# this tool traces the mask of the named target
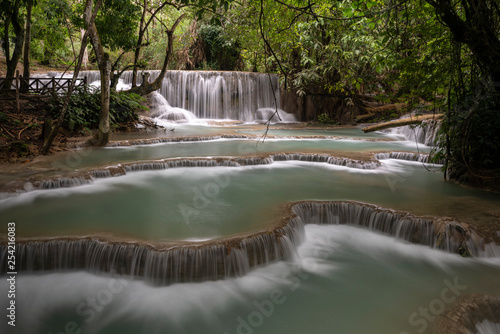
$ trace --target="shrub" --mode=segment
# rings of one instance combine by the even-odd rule
[[[79,131],[97,128],[99,123],[100,103],[101,98],[99,89],[85,88],[79,87],[73,92],[64,121],[63,126],[71,131]],[[109,117],[110,125],[115,127],[121,124],[137,120],[138,118],[137,111],[140,109],[147,109],[141,105],[146,99],[136,94],[124,92],[112,92],[110,98],[110,108]],[[64,102],[64,97],[55,97],[51,102],[52,117],[58,118]]]
[[[318,122],[324,124],[336,124],[337,122],[330,117],[329,114],[325,113],[321,114],[317,117]]]

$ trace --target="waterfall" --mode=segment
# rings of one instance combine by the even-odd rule
[[[169,121],[180,122],[193,122],[197,117],[191,112],[187,110],[180,108],[172,107],[164,97],[155,91],[150,98],[150,117],[157,118]]]
[[[92,178],[84,176],[79,177],[65,177],[41,181],[36,184],[36,188],[43,189],[51,189],[71,187],[78,186],[86,184],[92,184]]]
[[[379,167],[380,163],[376,161],[366,161],[356,160],[348,158],[342,157],[337,157],[325,154],[315,154],[293,153],[288,154],[275,154],[271,157],[273,157],[274,161],[283,161],[292,160],[314,162],[322,162],[334,165],[344,166],[346,167],[360,169],[375,169]]]
[[[268,229],[251,234],[204,242],[164,243],[152,244],[144,242],[105,240],[94,237],[70,238],[39,240],[19,240],[16,244],[16,270],[21,272],[81,270],[97,273],[115,272],[121,275],[141,278],[151,283],[163,285],[180,282],[211,280],[244,275],[252,268],[291,258],[304,237],[304,224],[348,224],[387,234],[409,242],[424,245],[465,256],[484,256],[485,241],[493,236],[483,237],[471,226],[448,219],[441,219],[412,216],[408,213],[385,209],[373,205],[357,202],[300,202],[289,206],[283,219]],[[6,272],[7,245],[3,243],[0,250],[0,270]]]
[[[14,182],[7,190],[6,194],[11,193],[18,193],[31,191],[39,189],[52,189],[74,187],[93,183],[94,179],[114,177],[125,175],[129,172],[147,171],[154,170],[162,170],[172,168],[209,167],[235,167],[265,165],[270,165],[278,161],[299,161],[324,163],[358,169],[368,170],[369,169],[376,169],[380,166],[380,162],[376,161],[368,161],[356,160],[344,157],[338,157],[325,154],[285,153],[279,153],[266,156],[229,157],[203,158],[171,158],[151,161],[124,163],[115,166],[111,166],[101,169],[93,169],[80,172],[79,176],[67,177],[52,177],[45,180],[40,180],[21,183],[22,182]],[[167,141],[176,140],[176,138],[160,138],[161,140],[166,139]],[[223,139],[226,136],[216,136]],[[187,136],[184,140],[190,139]],[[214,137],[208,137],[210,140]]]
[[[283,122],[295,122],[297,121],[294,115],[288,113],[281,109],[271,108],[259,108],[255,114],[255,118],[256,122],[261,123],[272,122],[270,123]]]
[[[302,239],[303,227],[298,219],[293,219],[285,226],[278,226],[271,230],[248,236],[233,238],[205,243],[162,245],[156,246],[145,243],[106,241],[95,238],[81,238],[17,242],[16,247],[16,270],[22,272],[83,270],[93,273],[116,273],[134,278],[141,278],[153,284],[166,285],[181,282],[190,282],[222,279],[227,277],[242,276],[252,268],[291,258]],[[2,270],[6,271],[5,267],[7,252],[7,247],[2,246],[0,257]]]
[[[302,202],[294,205],[293,210],[306,224],[327,224],[332,225],[345,224],[363,227],[375,231],[381,232],[409,242],[423,245],[453,253],[458,253],[465,256],[488,256],[492,254],[486,249],[486,241],[489,237],[483,239],[469,226],[452,220],[415,217],[405,212],[399,212],[392,210],[382,209],[374,205],[355,202]]]
[[[428,146],[437,146],[437,134],[439,130],[440,126],[440,121],[436,120],[425,120],[419,125],[408,125],[389,129],[383,132],[393,135],[400,135],[404,136],[407,140],[419,143]]]
[[[431,157],[429,154],[425,154],[408,152],[390,152],[386,153],[375,153],[374,158],[378,160],[389,159],[394,159],[410,161],[414,161],[418,162],[427,163],[444,164],[444,161],[440,160],[441,161],[431,162],[429,161]]]
[[[279,81],[276,75],[257,73],[239,72],[203,71],[167,71],[162,83],[162,87],[158,91],[168,102],[169,108],[174,110],[164,116],[166,119],[173,120],[182,113],[181,110],[188,111],[198,118],[207,119],[230,119],[248,122],[261,119],[269,108],[273,110],[280,107],[280,98]],[[80,73],[80,77],[87,76],[89,82],[98,81],[100,76],[98,71],[89,71]],[[132,71],[125,71],[120,78],[126,84],[132,84]],[[280,110],[281,119],[285,121],[295,121],[294,116]],[[150,75],[150,81],[156,80],[161,71],[147,71]],[[138,85],[142,84],[143,77],[138,75]]]

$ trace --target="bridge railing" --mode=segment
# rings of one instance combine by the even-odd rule
[[[18,78],[0,78],[0,92],[11,91],[11,92],[18,91],[21,93],[30,94],[46,95],[67,93],[72,80],[72,78],[24,78],[21,76]],[[75,87],[86,87],[87,83],[87,77],[77,79]],[[3,82],[7,82],[12,81],[11,87],[4,87]]]

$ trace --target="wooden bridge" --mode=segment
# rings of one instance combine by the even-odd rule
[[[12,78],[0,78],[0,90],[0,95],[10,95],[12,99],[12,94],[15,93],[17,98],[21,94],[26,94],[38,96],[56,95],[63,94],[67,92],[73,78],[58,78],[54,77],[50,78],[40,78],[34,77],[28,78],[24,78],[17,73],[16,77]],[[87,85],[87,77],[82,78],[78,78],[74,88],[81,87],[85,88]],[[10,87],[4,87],[3,83],[11,81],[12,83]],[[1,94],[5,92],[10,92],[11,94]]]
[[[18,70],[15,78],[0,78],[0,101],[16,100],[15,107],[18,113],[21,109],[21,99],[25,100],[45,98],[49,98],[50,96],[61,95],[67,93],[71,84],[72,78],[24,78],[20,75]],[[82,78],[78,78],[75,84],[75,88],[80,87],[87,90],[87,77]],[[6,82],[7,83],[12,82],[8,87],[4,87]]]

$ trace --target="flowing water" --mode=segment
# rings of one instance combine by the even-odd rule
[[[264,231],[282,217],[285,204],[297,201],[360,201],[421,216],[451,217],[481,226],[499,222],[500,195],[464,187],[444,181],[438,165],[426,164],[431,142],[429,132],[411,137],[411,128],[385,133],[364,134],[360,129],[306,129],[274,127],[264,142],[258,140],[265,130],[263,125],[211,126],[199,118],[235,119],[254,122],[256,109],[273,107],[274,99],[265,86],[278,84],[266,76],[178,72],[168,77],[172,91],[162,91],[168,102],[157,116],[166,118],[165,130],[114,136],[121,142],[114,147],[75,150],[39,164],[41,177],[90,173],[79,177],[44,181],[40,190],[27,185],[22,193],[5,195],[0,201],[0,216],[6,221],[15,221],[17,238],[54,239],[39,247],[28,242],[19,255],[34,254],[47,261],[46,268],[60,268],[37,271],[35,262],[22,264],[30,270],[17,274],[16,289],[17,321],[15,331],[4,321],[0,322],[0,333],[214,333],[226,334],[277,333],[431,333],[438,318],[460,296],[474,293],[500,295],[500,253],[496,247],[479,257],[467,258],[426,246],[413,244],[380,232],[350,225],[316,225],[314,218],[302,217],[305,226],[294,234],[287,234],[294,226],[282,229],[283,234],[277,242],[270,232],[261,236],[262,247],[281,245],[280,251],[271,249],[254,269],[243,261],[243,250],[255,257],[262,256],[250,246],[228,248],[212,247],[210,256],[227,256],[237,268],[225,278],[191,283],[153,284],[146,276],[161,269],[161,257],[168,249],[146,256],[156,244],[170,242],[217,242],[227,237]],[[86,251],[85,246],[94,253],[83,266],[75,266],[66,260]],[[177,253],[195,262],[205,258],[195,249],[179,249]],[[496,333],[499,324],[486,321],[476,326],[481,333]],[[6,310],[8,282],[0,280],[0,308]],[[131,261],[125,271],[115,272],[123,256]],[[72,241],[72,246],[55,248],[81,236],[91,236],[83,241]],[[156,144],[139,140],[160,137]],[[103,237],[114,241],[97,245]],[[142,268],[138,267],[141,257],[146,259]],[[113,263],[111,271],[104,262]]]
[[[81,272],[18,276],[18,332],[23,333],[63,333],[68,329],[82,329],[83,333],[263,333],[432,333],[431,329],[436,319],[458,296],[471,293],[483,293],[500,294],[497,277],[500,273],[500,262],[496,259],[469,259],[419,246],[406,244],[389,237],[348,226],[313,226],[307,226],[305,241],[299,248],[295,259],[255,270],[243,277],[211,282],[178,284],[164,287],[150,286],[141,281],[133,281],[117,275],[99,276]],[[0,289],[6,291],[6,280],[1,280]],[[0,328],[9,330],[3,321]]]

